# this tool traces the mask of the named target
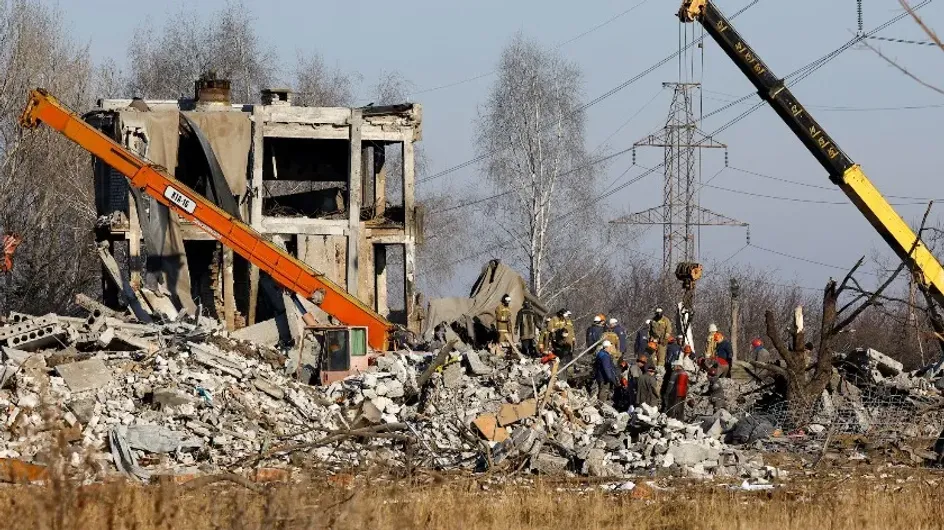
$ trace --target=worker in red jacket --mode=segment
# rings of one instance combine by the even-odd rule
[[[665,408],[664,412],[670,417],[679,420],[684,420],[685,412],[686,400],[688,396],[689,378],[688,374],[684,369],[681,360],[678,360],[673,363],[673,370],[670,377],[670,382],[665,397],[664,395]]]

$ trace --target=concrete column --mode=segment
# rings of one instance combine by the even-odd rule
[[[127,233],[127,238],[129,243],[128,264],[130,275],[131,286],[138,287],[142,286],[142,261],[141,257],[142,237],[142,230],[137,210],[136,202],[129,190],[128,197],[128,209],[129,229]]]
[[[235,302],[233,266],[234,266],[234,253],[232,249],[223,246],[223,265],[222,274],[224,310],[224,320],[226,329],[231,331],[235,329]]]
[[[374,262],[375,292],[375,311],[383,316],[387,317],[389,313],[387,283],[388,274],[387,263],[387,246],[382,244],[373,244]]]
[[[350,122],[350,155],[348,183],[349,228],[348,232],[346,286],[349,293],[357,297],[358,291],[359,261],[359,240],[361,236],[360,223],[360,213],[362,201],[361,180],[362,163],[361,159],[362,151],[361,138],[362,110],[352,108]]]
[[[264,124],[267,114],[263,106],[255,106],[253,110],[252,145],[251,152],[252,170],[249,185],[249,194],[250,192],[248,219],[250,226],[260,233],[262,232],[263,176],[264,152]],[[249,292],[247,325],[255,324],[259,290],[260,269],[254,265],[250,264],[249,275]]]

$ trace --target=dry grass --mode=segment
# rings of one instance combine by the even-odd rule
[[[944,512],[939,493],[940,476],[924,473],[910,480],[798,480],[771,492],[739,492],[716,485],[678,485],[667,491],[654,491],[643,486],[635,493],[605,493],[598,487],[576,483],[539,482],[500,486],[466,478],[420,486],[357,483],[353,488],[325,481],[291,485],[274,485],[255,492],[238,485],[219,484],[193,489],[168,481],[148,487],[119,482],[76,487],[62,480],[45,486],[12,486],[0,489],[0,526],[42,529],[188,529],[233,528],[237,529],[366,528],[373,530],[412,528],[576,529],[621,527],[675,529],[699,528],[750,529],[760,528],[797,529],[823,528],[848,529],[906,528],[910,530],[944,527]]]

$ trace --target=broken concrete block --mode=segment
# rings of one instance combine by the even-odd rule
[[[96,341],[98,345],[103,348],[107,348],[115,338],[115,332],[114,328],[108,327],[100,332],[99,336]]]
[[[228,374],[240,379],[244,376],[241,367],[236,363],[231,360],[219,355],[206,346],[192,342],[188,342],[195,361],[205,366],[219,370],[220,372]]]
[[[386,383],[387,389],[387,397],[392,399],[404,397],[405,393],[405,389],[403,383],[397,380],[391,380]]]
[[[279,325],[275,318],[264,321],[242,328],[231,333],[231,337],[241,340],[252,342],[256,344],[274,347],[279,343],[281,337]]]
[[[115,334],[115,339],[131,348],[148,353],[154,353],[159,349],[158,345],[152,341],[137,337],[126,331],[117,331]]]
[[[120,428],[119,432],[131,448],[156,453],[165,453],[175,451],[179,449],[198,448],[203,446],[203,441],[161,426],[153,425],[135,425]]]
[[[87,360],[70,363],[57,366],[56,371],[63,379],[70,389],[74,392],[100,388],[112,381],[112,373],[111,369],[107,367],[101,359],[89,359]]]
[[[444,368],[442,373],[443,383],[446,388],[457,388],[461,383],[463,372],[462,367],[460,363],[452,363]]]
[[[490,374],[492,371],[491,367],[483,362],[479,356],[474,350],[470,350],[465,352],[464,356],[469,368],[469,374],[475,376],[482,376]]]
[[[566,474],[570,461],[566,458],[546,453],[541,453],[531,459],[531,468],[538,474],[549,476],[561,476]]]
[[[276,400],[282,400],[284,397],[284,391],[275,384],[267,379],[258,376],[253,379],[253,384],[255,388],[263,392]]]
[[[585,459],[582,470],[583,474],[593,477],[601,477],[609,475],[605,459],[606,457],[606,453],[603,449],[595,448],[589,451]]]
[[[472,423],[475,428],[479,431],[484,438],[490,441],[501,442],[509,438],[507,430],[503,427],[498,426],[498,421],[495,414],[483,414],[475,419]]]
[[[197,403],[198,401],[195,397],[176,388],[160,388],[153,391],[153,402],[163,407],[178,407],[184,405]]]
[[[691,442],[682,442],[669,448],[667,454],[671,454],[676,464],[684,466],[694,466],[704,461],[709,460],[717,461],[720,457],[720,451],[717,449],[703,443]]]
[[[537,402],[534,398],[524,401],[519,404],[503,404],[499,410],[497,417],[499,425],[503,427],[517,422],[525,418],[532,417],[535,415]]]
[[[361,415],[369,422],[373,424],[379,424],[382,420],[382,410],[377,408],[371,401],[366,400],[362,403],[361,410]]]

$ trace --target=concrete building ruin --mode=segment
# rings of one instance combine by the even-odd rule
[[[418,330],[414,288],[416,243],[421,236],[422,217],[415,204],[415,170],[414,143],[421,139],[422,110],[418,103],[359,108],[294,106],[289,89],[263,90],[261,105],[231,105],[228,82],[210,77],[196,81],[194,99],[167,100],[105,99],[86,118],[109,136],[166,169],[179,180],[208,197],[264,235],[333,280],[393,322]],[[172,214],[147,196],[129,188],[127,179],[96,161],[97,238],[109,243],[131,283],[147,283],[151,273],[163,273],[164,286],[181,307],[201,306],[232,328],[269,318],[284,310],[282,297],[273,295],[274,283],[260,276],[258,269],[219,244],[201,228]],[[105,302],[114,305],[120,300],[118,289],[105,280]],[[208,143],[226,182],[214,178],[213,162],[205,154]]]

